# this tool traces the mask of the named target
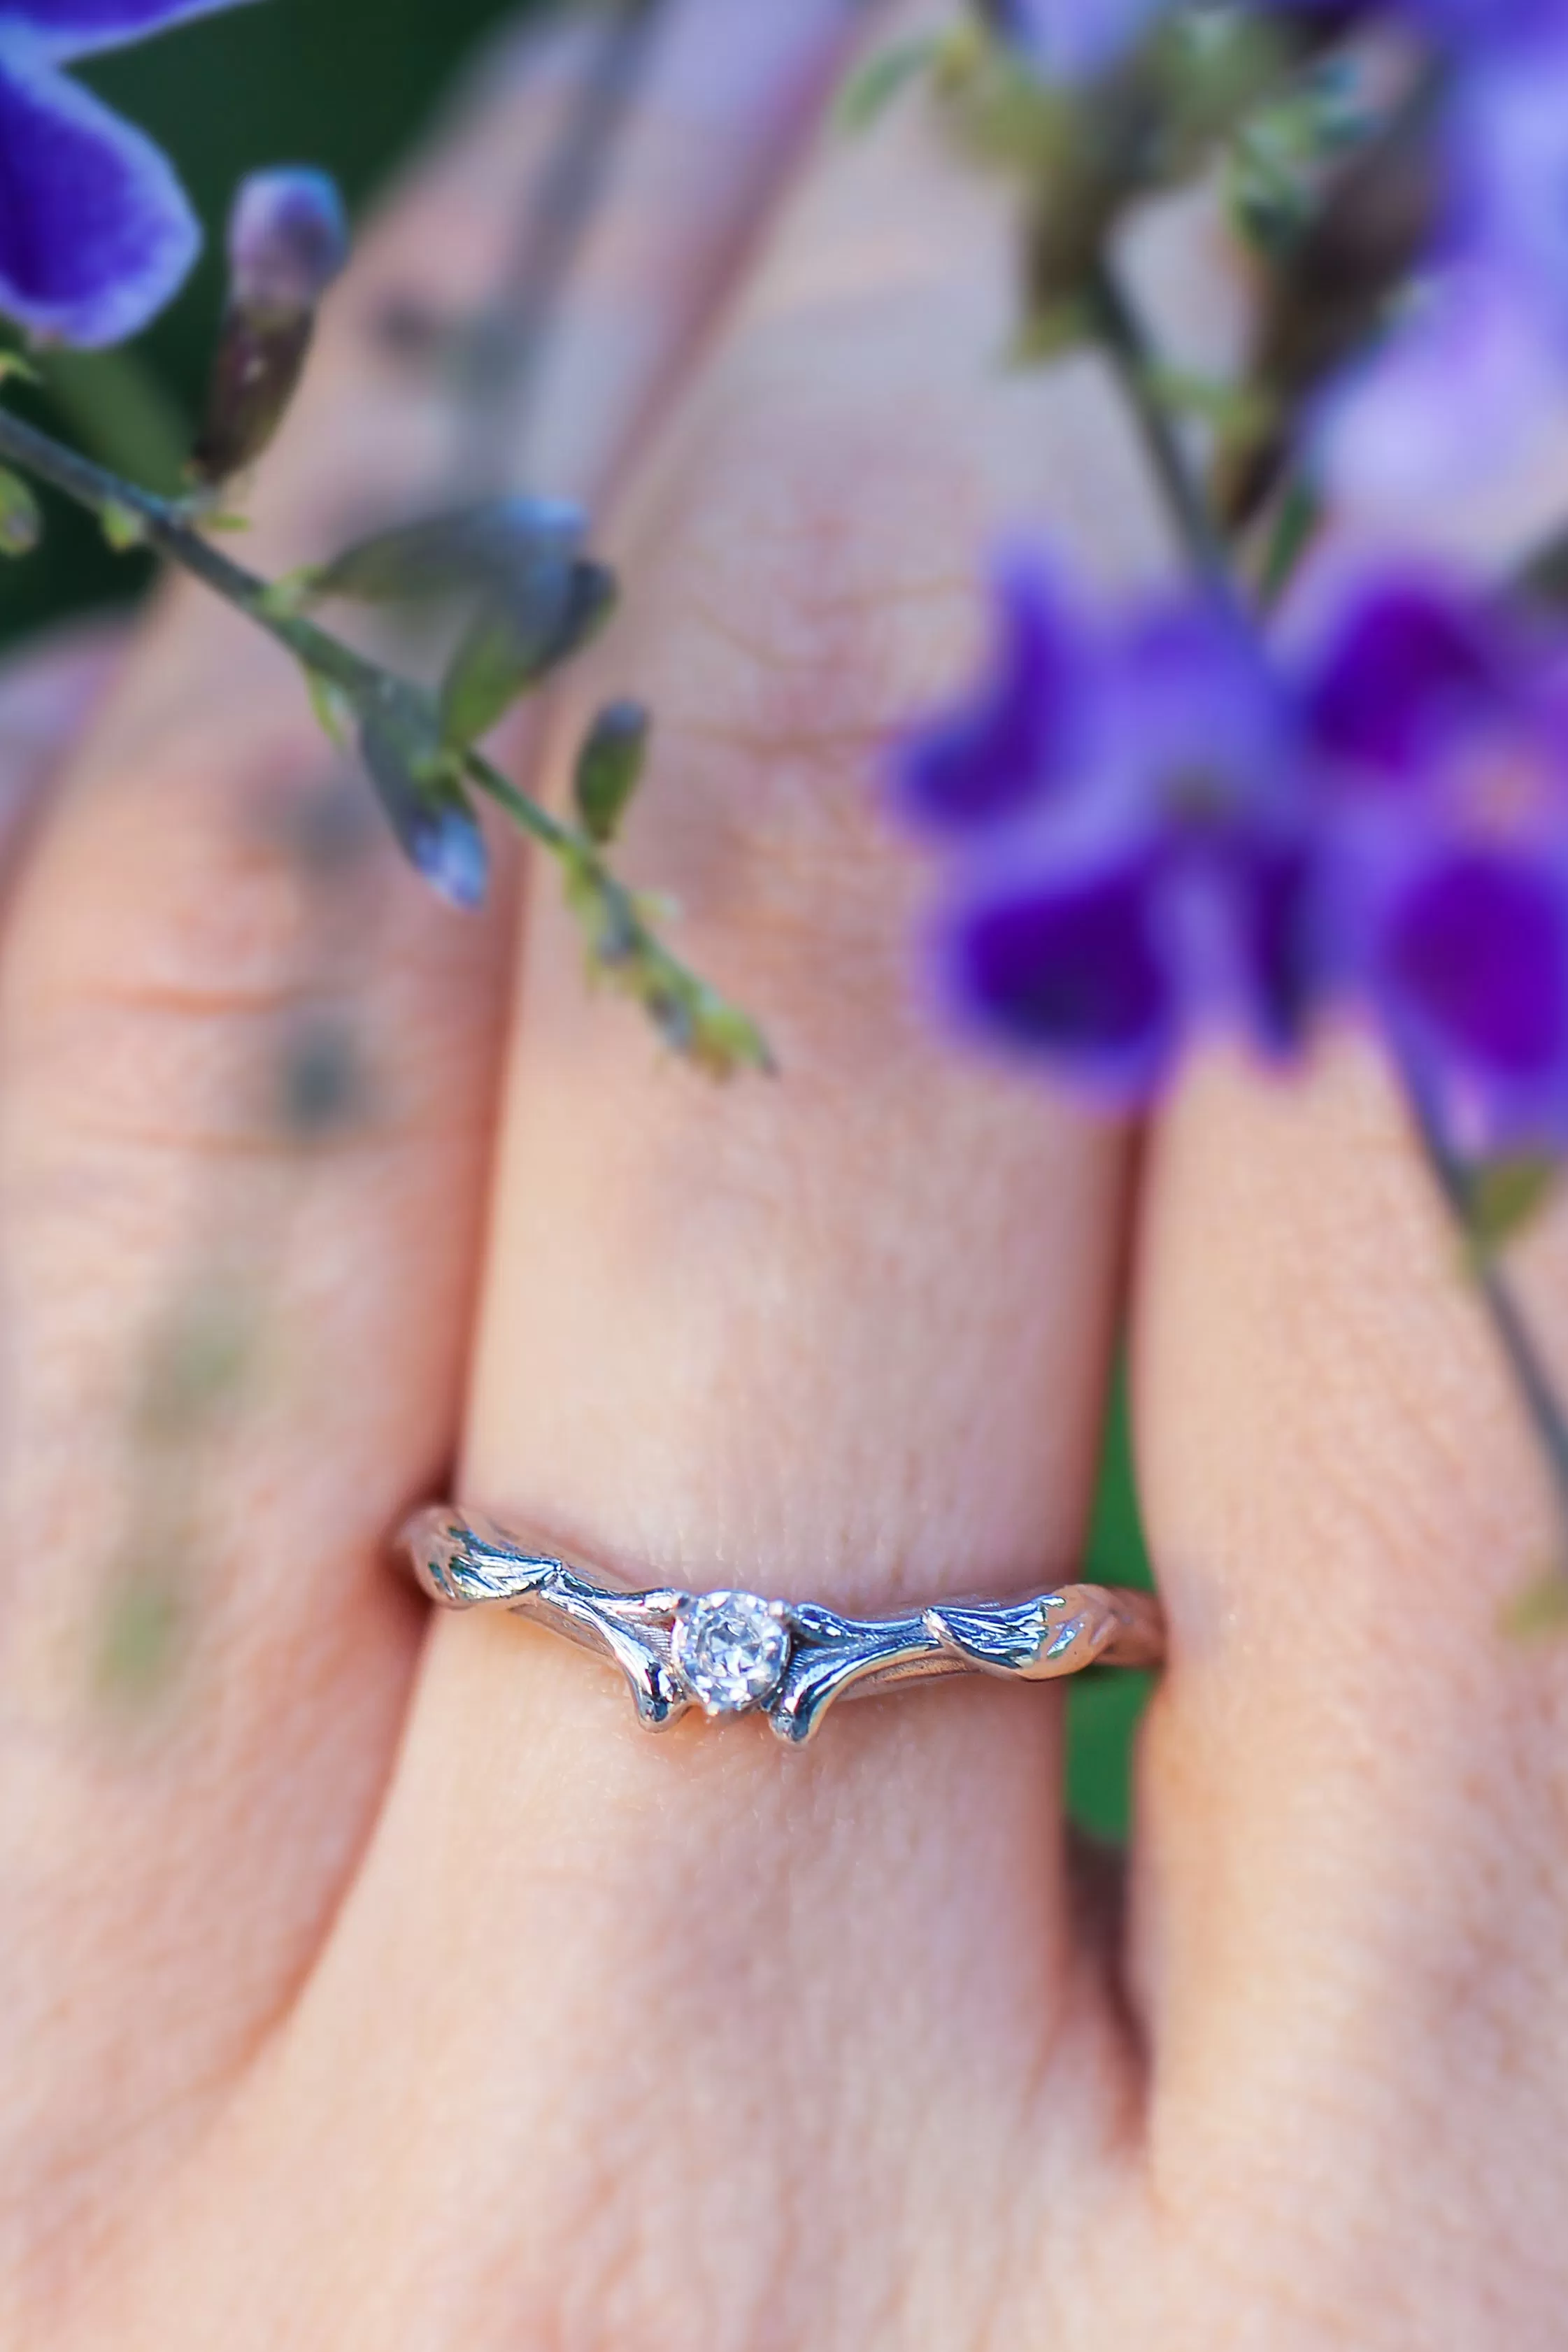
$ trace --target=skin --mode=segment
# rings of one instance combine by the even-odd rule
[[[1092,369],[1004,376],[1005,218],[909,115],[857,146],[802,128],[847,39],[826,2],[682,0],[544,384],[529,478],[611,501],[598,538],[626,572],[626,616],[514,759],[557,787],[591,702],[635,692],[660,716],[628,867],[682,902],[689,956],[765,1017],[786,1075],[719,1094],[657,1058],[633,1017],[585,995],[546,871],[468,920],[437,907],[375,837],[326,856],[324,755],[287,666],[223,610],[176,593],[138,631],[107,708],[58,772],[83,696],[8,742],[7,809],[27,798],[0,946],[0,2340],[43,2352],[1465,2352],[1560,2344],[1568,2139],[1568,1650],[1505,1643],[1496,1619],[1553,1541],[1547,1492],[1376,1061],[1339,1039],[1288,1089],[1216,1057],[1196,1070],[1141,1150],[1029,1078],[956,1052],[911,998],[909,946],[926,877],[877,817],[868,780],[886,731],[967,676],[982,625],[974,581],[998,533],[1043,528],[1110,591],[1149,583],[1173,562],[1130,436]],[[384,1565],[399,1512],[442,1486],[622,1569],[867,1605],[1070,1571],[1090,1491],[1110,1342],[1130,1310],[1141,1479],[1174,1649],[1148,1726],[1126,1889],[1086,1880],[1062,1829],[1058,1695],[967,1683],[843,1712],[803,1757],[754,1724],[644,1738],[622,1692],[579,1656],[505,1619],[426,1618]],[[434,501],[460,461],[464,418],[427,373],[390,364],[371,329],[389,293],[450,309],[484,300],[580,58],[570,42],[513,58],[391,204],[335,302],[311,385],[258,491],[257,561],[298,562],[395,499]],[[279,1126],[279,1067],[323,1023],[352,1036],[361,1086],[315,1141]],[[1519,1254],[1521,1289],[1568,1379],[1568,1228],[1550,1220]],[[175,1377],[215,1296],[243,1334],[241,1377],[204,1413]],[[1219,337],[1227,298],[1185,240],[1161,281]]]

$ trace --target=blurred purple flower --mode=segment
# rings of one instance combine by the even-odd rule
[[[1230,617],[1200,602],[1160,607],[1115,627],[1089,628],[1038,569],[1015,560],[1000,581],[1001,661],[973,698],[900,746],[894,771],[900,809],[944,851],[948,870],[935,924],[935,961],[943,999],[969,1032],[1054,1066],[1101,1100],[1135,1103],[1156,1092],[1195,1031],[1226,1026],[1277,1060],[1299,1047],[1313,1015],[1331,1000],[1355,1005],[1438,1104],[1456,1139],[1477,1150],[1568,1141],[1568,665],[1542,641],[1477,598],[1421,579],[1386,579],[1361,592],[1307,659],[1273,670]]]
[[[310,313],[348,261],[350,227],[336,184],[321,171],[303,166],[277,166],[248,174],[237,193],[228,227],[231,303],[243,309],[271,312]]]
[[[1089,78],[1107,68],[1167,6],[1170,0],[989,0],[989,14],[1001,33],[1048,79],[1068,81]]]
[[[119,341],[134,333],[171,299],[200,247],[197,224],[173,169],[156,146],[59,68],[78,58],[131,43],[187,18],[236,4],[236,0],[0,0],[0,153],[5,164],[0,202],[0,311],[35,334],[91,347]]]
[[[1263,664],[1232,618],[1203,603],[1154,608],[1115,633],[1079,624],[1043,572],[1016,561],[998,582],[1003,658],[971,702],[908,740],[896,759],[896,793],[905,816],[947,841],[955,860],[952,887],[936,919],[935,956],[942,992],[970,1028],[1020,1051],[1058,1060],[1092,1091],[1112,1101],[1138,1100],[1158,1086],[1194,1023],[1217,1019],[1240,1027],[1265,1051],[1286,1050],[1297,1035],[1313,985],[1304,961],[1302,825],[1287,710]]]
[[[905,747],[901,788],[906,806],[923,824],[959,830],[1016,814],[1053,794],[1070,779],[1096,694],[1091,674],[1098,649],[1042,567],[1029,559],[999,567],[994,587],[995,647],[988,676],[970,700],[932,723]]]
[[[1439,129],[1446,174],[1441,225],[1424,280],[1385,341],[1330,393],[1321,419],[1325,467],[1342,496],[1376,500],[1426,499],[1460,487],[1490,466],[1519,459],[1531,439],[1560,415],[1568,388],[1568,8],[1559,0],[1468,6],[1463,0],[1428,0],[1423,12],[1457,37],[1458,49]]]
[[[1474,599],[1426,583],[1391,581],[1365,593],[1348,612],[1304,684],[1301,717],[1315,765],[1319,914],[1325,954],[1339,985],[1369,1012],[1392,1050],[1440,1105],[1450,1133],[1475,1152],[1568,1141],[1568,703],[1561,654]]]

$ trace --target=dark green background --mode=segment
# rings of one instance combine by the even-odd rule
[[[105,97],[153,132],[176,161],[209,228],[208,255],[179,301],[143,340],[137,353],[187,415],[198,398],[223,287],[217,254],[223,219],[237,179],[258,164],[304,161],[331,170],[355,205],[364,200],[420,127],[456,66],[488,29],[516,11],[491,0],[260,0],[94,64],[87,77]],[[139,562],[110,556],[91,526],[51,502],[46,547],[35,558],[0,570],[0,640],[78,606],[134,593],[143,576]],[[1142,1696],[1142,1676],[1092,1675],[1072,1690],[1069,1791],[1076,1816],[1092,1828],[1116,1834],[1126,1823],[1129,1734]],[[1087,1575],[1123,1581],[1142,1561],[1122,1403],[1113,1416]]]
[[[221,226],[236,184],[247,171],[268,163],[305,162],[331,170],[354,205],[363,202],[419,128],[453,70],[488,29],[521,12],[496,0],[258,0],[92,62],[80,78],[154,135],[176,163],[208,228],[207,254],[179,299],[134,349],[188,412],[198,399],[222,291]],[[47,546],[36,559],[0,572],[0,639],[79,604],[134,593],[141,568],[108,558],[90,526],[51,504]]]

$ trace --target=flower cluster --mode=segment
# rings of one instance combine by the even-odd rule
[[[1338,491],[1386,503],[1458,488],[1500,458],[1510,459],[1558,413],[1568,385],[1568,0],[1250,0],[1255,18],[1325,37],[1392,23],[1415,45],[1423,64],[1414,85],[1427,122],[1421,160],[1430,173],[1424,232],[1375,341],[1325,389],[1316,418],[1320,466]],[[1147,33],[1184,14],[1168,0],[994,0],[990,11],[1004,39],[1046,78],[1069,81],[1107,72]]]
[[[1359,1006],[1443,1114],[1447,1129],[1477,1153],[1568,1143],[1568,676],[1549,635],[1471,593],[1425,578],[1387,576],[1363,585],[1316,646],[1289,661],[1270,656],[1229,609],[1196,596],[1098,625],[1084,617],[1041,563],[1016,556],[997,581],[997,641],[990,673],[964,704],[911,734],[895,761],[902,813],[944,845],[952,866],[934,934],[942,992],[973,1030],[1059,1067],[1105,1099],[1137,1102],[1159,1086],[1194,1030],[1213,1023],[1239,1030],[1268,1057],[1289,1058],[1325,1007]]]

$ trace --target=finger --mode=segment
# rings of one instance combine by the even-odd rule
[[[74,624],[25,642],[0,660],[0,868],[7,863],[39,797],[79,740],[122,662],[125,633],[108,621]]]
[[[1310,2305],[1292,2296],[1290,2341],[1329,2341],[1346,2295],[1400,2315],[1387,2342],[1534,2344],[1545,2279],[1562,2285],[1558,2236],[1549,2224],[1568,2073],[1562,1963],[1568,1917],[1562,1760],[1568,1676],[1563,1655],[1504,1635],[1504,1605],[1540,1575],[1555,1539],[1548,1488],[1389,1079],[1365,1048],[1339,1046],[1305,1085],[1267,1091],[1228,1069],[1208,1072],[1168,1118],[1155,1162],[1142,1258],[1138,1393],[1145,1502],[1173,1626],[1174,1661],[1152,1712],[1143,1768],[1142,1957],[1155,2049],[1153,2180],[1169,2243],[1186,2242],[1195,2283],[1239,2280],[1259,2315],[1299,2272],[1302,2213],[1310,2208]],[[1519,1255],[1519,1273],[1560,1375],[1568,1366],[1568,1225],[1558,1216]]]
[[[1115,1287],[1122,1144],[1016,1080],[966,1063],[914,1005],[909,959],[921,880],[876,818],[871,778],[889,730],[962,677],[973,658],[974,580],[992,535],[1042,504],[1083,555],[1126,576],[1163,560],[1133,455],[1093,384],[1010,383],[997,369],[1010,304],[992,200],[912,122],[820,154],[762,276],[625,520],[629,620],[593,680],[650,702],[659,747],[630,855],[638,876],[679,897],[696,963],[764,1016],[785,1075],[713,1097],[583,997],[572,949],[543,904],[531,930],[508,1100],[466,1475],[474,1500],[637,1577],[878,1606],[1068,1571],[1089,1496]],[[1065,2143],[1106,2133],[1125,2084],[1115,2031],[1079,1969],[1063,1879],[1053,1697],[969,1684],[842,1711],[807,1753],[784,1754],[761,1724],[644,1739],[619,1688],[532,1630],[474,1617],[436,1632],[379,1838],[274,2069],[248,2153],[264,2167],[334,2066],[367,2086],[372,2137],[401,2117],[397,2166],[378,2162],[355,2116],[314,2151],[300,2225],[323,2262],[379,2227],[396,2251],[379,2290],[416,2334],[437,2327],[426,2250],[462,2240],[462,2276],[442,2272],[441,2326],[477,2336],[517,2314],[544,2340],[668,2340],[672,2310],[693,2342],[889,2341],[906,2296],[938,2342],[972,2341],[977,2308],[1005,2338],[1001,2249],[1034,2246],[1047,2200],[1089,2194]],[[363,2021],[418,2001],[421,2035],[395,2047]]]
[[[33,2210],[97,2147],[148,2182],[153,2150],[195,2126],[302,1969],[366,1828],[396,1728],[419,1620],[376,1572],[384,1531],[450,1453],[487,1152],[505,912],[468,924],[434,907],[369,829],[359,787],[332,775],[292,674],[224,610],[180,597],[164,613],[37,849],[0,969],[0,1224],[7,1409],[0,1504],[6,1529],[0,1857],[7,1928],[1,2009],[14,2056],[3,2156],[26,2177]],[[443,496],[466,420],[438,376],[391,358],[373,331],[389,299],[481,308],[509,258],[537,171],[574,98],[547,53],[536,79],[508,82],[433,162],[372,237],[324,334],[321,372],[268,477],[256,546],[269,563],[321,551],[308,534]],[[653,274],[645,290],[628,266],[621,299],[647,306],[637,372],[644,390],[708,303],[733,228],[721,208],[755,205],[776,155],[767,92],[738,70],[735,131],[758,176],[689,136],[679,92],[661,97],[655,59],[646,123],[629,133],[613,206],[629,211]],[[578,444],[580,481],[608,467],[637,404],[636,384],[599,406],[600,445]],[[746,26],[700,0],[716,77]],[[821,42],[822,15],[795,16],[805,49]]]

